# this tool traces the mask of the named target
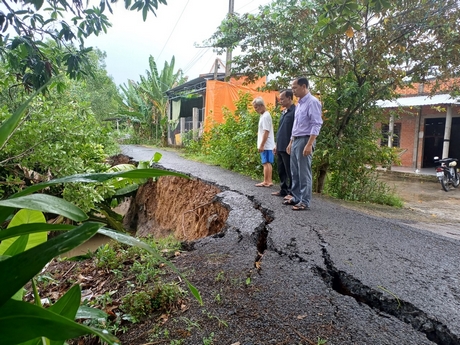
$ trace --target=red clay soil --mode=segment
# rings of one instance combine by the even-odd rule
[[[190,241],[209,236],[220,232],[224,226],[230,211],[219,203],[215,195],[222,191],[216,186],[198,180],[189,180],[172,176],[165,176],[160,178],[156,182],[151,181],[140,187],[136,196],[132,202],[126,215],[124,221],[125,228],[131,231],[136,231],[136,236],[143,237],[150,235],[163,236],[172,232],[177,239]]]

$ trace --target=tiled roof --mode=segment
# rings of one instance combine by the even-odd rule
[[[376,103],[378,107],[385,108],[394,108],[401,107],[420,106],[428,105],[449,104],[460,104],[460,98],[453,98],[448,94],[440,94],[432,96],[421,96],[405,97],[401,97],[391,101],[377,101]]]

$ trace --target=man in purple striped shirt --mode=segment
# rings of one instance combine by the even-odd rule
[[[316,137],[318,136],[323,122],[322,117],[322,106],[319,100],[312,95],[309,91],[309,81],[305,78],[298,78],[292,82],[292,90],[294,94],[299,100],[296,107],[293,128],[290,142],[286,150],[291,157],[290,163],[292,179],[291,192],[293,199],[282,201],[286,205],[293,205],[292,210],[309,210],[312,197],[312,171],[311,166]]]

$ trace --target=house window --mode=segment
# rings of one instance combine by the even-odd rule
[[[394,124],[393,135],[393,147],[400,147],[400,145],[401,123],[396,123]],[[382,124],[382,134],[381,147],[386,146],[388,145],[389,125],[387,124]]]

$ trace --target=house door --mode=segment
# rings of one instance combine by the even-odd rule
[[[441,157],[443,148],[445,125],[445,118],[437,118],[433,119],[425,119],[424,133],[423,150],[423,168],[434,167],[433,157],[437,156]]]
[[[449,152],[449,157],[454,158],[460,159],[460,117],[454,117],[456,118],[452,118],[452,124],[450,141]]]

